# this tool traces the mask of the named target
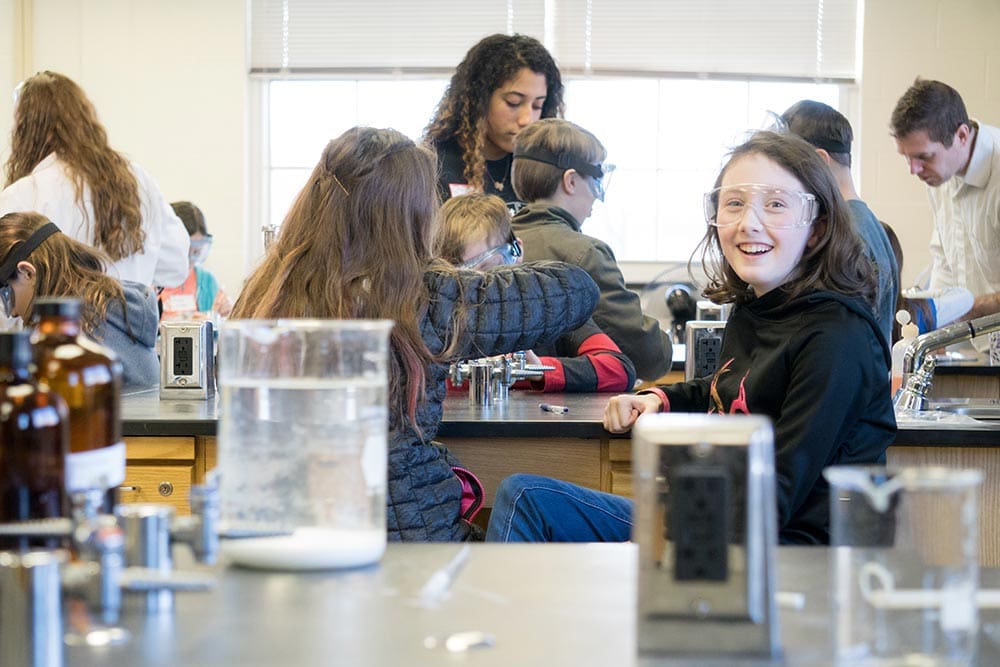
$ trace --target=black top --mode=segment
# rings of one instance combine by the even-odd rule
[[[436,143],[439,171],[439,190],[443,201],[460,194],[465,194],[468,185],[464,175],[465,165],[462,155],[463,151],[456,139]],[[514,191],[511,177],[512,155],[508,154],[498,160],[487,160],[484,178],[484,192],[498,196],[507,203],[512,212],[519,210],[523,204]]]
[[[820,471],[831,464],[884,464],[886,447],[894,440],[896,429],[889,384],[889,352],[870,308],[863,301],[827,291],[813,291],[790,301],[778,288],[745,305],[735,308],[726,324],[721,355],[722,364],[714,376],[663,387],[673,412],[745,413],[765,415],[773,419],[780,537],[782,543],[829,543],[829,486]]]

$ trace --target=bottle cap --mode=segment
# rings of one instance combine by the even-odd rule
[[[33,352],[28,331],[17,331],[15,332],[0,332],[0,363],[4,363],[13,368],[25,368],[32,362]]]
[[[900,332],[901,338],[908,339],[916,338],[919,334],[919,330],[916,324],[912,323],[907,323],[902,326]]]
[[[75,318],[79,318],[81,311],[81,304],[79,299],[68,297],[43,297],[35,300],[32,308],[35,314],[40,317],[51,316]]]
[[[895,320],[901,325],[906,325],[911,322],[911,314],[906,310],[902,309],[897,311],[895,315]]]

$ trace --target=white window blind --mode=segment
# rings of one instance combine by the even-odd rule
[[[541,36],[543,27],[543,6],[541,0],[510,0],[506,2],[457,2],[398,0],[251,0],[250,30],[251,72],[258,73],[286,70],[290,72],[385,69],[410,69],[415,70],[454,69],[470,46],[486,35],[497,33],[519,33]]]
[[[555,23],[555,45],[561,68],[571,71],[614,71],[841,80],[855,80],[856,0],[611,0],[583,0],[557,3]]]
[[[250,0],[250,60],[252,73],[381,70],[452,70],[470,46],[484,36],[495,32],[517,32],[532,35],[545,42],[564,72],[682,74],[852,81],[856,78],[857,0],[510,0],[506,2],[381,0],[346,1],[316,0]]]

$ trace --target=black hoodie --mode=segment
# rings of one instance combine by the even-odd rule
[[[779,533],[782,544],[829,543],[829,488],[821,469],[834,464],[884,464],[885,451],[896,433],[889,383],[890,354],[872,313],[862,300],[829,291],[813,291],[790,300],[780,287],[751,302],[735,308],[726,324],[719,371],[712,377],[662,387],[674,412],[746,413],[770,416],[774,426]]]

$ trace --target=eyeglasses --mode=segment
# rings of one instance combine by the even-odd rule
[[[460,264],[458,268],[467,269],[473,269],[477,268],[489,259],[498,254],[502,255],[502,263],[505,265],[511,265],[517,262],[517,258],[522,257],[522,251],[519,243],[515,237],[512,231],[508,241],[503,244],[488,250]]]
[[[750,208],[754,209],[758,219],[768,229],[783,229],[805,227],[810,225],[819,215],[819,203],[813,194],[779,188],[774,186],[759,184],[735,184],[714,189],[704,195],[704,213],[708,224],[717,227],[727,227],[739,223],[745,216]]]

